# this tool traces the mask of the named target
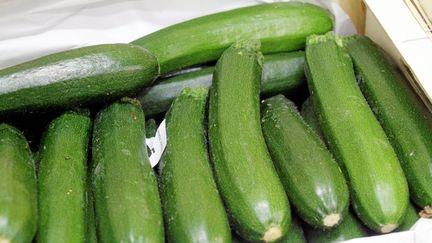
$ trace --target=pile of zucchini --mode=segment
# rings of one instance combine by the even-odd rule
[[[410,228],[418,218],[418,210],[432,204],[432,116],[385,53],[366,36],[339,37],[332,34],[332,19],[328,12],[314,5],[301,3],[271,3],[242,8],[202,17],[168,27],[127,44],[111,44],[91,46],[58,53],[0,70],[0,203],[0,243],[19,242],[210,242],[333,242]],[[145,138],[154,136],[157,124],[166,118],[167,145],[157,168],[151,169]],[[39,127],[33,123],[39,116],[47,118]]]

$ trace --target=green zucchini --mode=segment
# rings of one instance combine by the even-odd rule
[[[87,172],[87,204],[86,213],[87,221],[86,242],[89,243],[98,243],[97,236],[96,224],[95,215],[94,202],[94,198],[91,181],[91,174],[92,170],[88,169]]]
[[[278,241],[278,243],[305,243],[307,242],[305,237],[304,232],[298,220],[295,216],[293,216],[291,225],[287,233],[283,238]]]
[[[210,88],[211,86],[214,67],[209,67],[185,73],[163,80],[137,94],[137,98],[141,103],[144,111],[147,116],[161,113],[167,111],[173,101],[180,93],[184,88],[203,87]],[[304,51],[297,51],[288,53],[281,53],[264,56],[263,71],[261,85],[261,96],[266,97],[280,93],[287,93],[297,88],[305,83],[304,70]]]
[[[87,225],[86,210],[86,192],[87,182],[86,178],[87,150],[90,138],[91,124],[91,120],[88,114],[73,112],[66,112],[50,123],[42,139],[39,155],[38,182],[38,199],[39,213],[38,222],[39,228],[37,238],[38,242],[58,242],[59,238],[64,242],[86,242]]]
[[[419,214],[419,210],[417,210],[415,206],[411,203],[409,203],[404,219],[401,224],[397,229],[397,231],[406,231],[411,229],[411,228],[417,221],[420,217]]]
[[[235,9],[201,17],[170,26],[133,41],[132,43],[145,47],[153,53],[159,59],[162,74],[178,69],[217,60],[225,49],[238,40],[253,39],[259,39],[262,43],[261,51],[266,54],[291,51],[304,48],[306,37],[312,34],[325,33],[333,28],[332,19],[327,11],[315,5],[302,3],[269,3]]]
[[[99,112],[95,120],[93,139],[93,161],[94,165],[93,182],[95,197],[96,220],[99,240],[103,242],[164,242],[164,234],[162,213],[156,179],[148,159],[145,141],[144,115],[138,102],[127,99],[123,99],[114,103]]]
[[[227,218],[222,201],[219,195],[212,175],[212,171],[209,163],[204,131],[204,122],[208,89],[201,88],[190,89],[186,87],[175,100],[166,116],[167,144],[159,166],[160,172],[160,188],[168,241],[173,242],[231,242],[231,233]]]
[[[302,105],[301,110],[300,112],[302,117],[306,124],[308,124],[317,135],[322,139],[324,139],[324,136],[322,131],[317,117],[316,114],[311,97],[310,97],[306,99]]]
[[[65,51],[53,54],[0,70],[0,84],[2,88],[0,92],[0,114],[32,112],[36,110],[59,109],[68,108],[93,102],[99,102],[121,97],[135,91],[140,88],[151,84],[158,74],[158,63],[155,57],[148,51],[141,47],[129,44],[104,44]]]
[[[396,151],[407,179],[412,199],[418,206],[423,207],[432,204],[432,169],[425,168],[432,168],[432,114],[426,107],[404,77],[399,72],[392,62],[390,62],[376,44],[366,37],[354,36],[345,39],[344,43],[352,59],[360,80],[359,84],[364,94],[376,116],[381,123],[389,139]]]
[[[310,90],[320,123],[328,144],[344,172],[350,187],[354,210],[362,221],[370,228],[378,232],[386,233],[395,230],[403,219],[408,203],[408,187],[397,157],[382,128],[371,110],[357,85],[351,60],[346,51],[338,45],[341,41],[331,33],[325,35],[308,37],[306,51],[306,73]]]
[[[262,127],[267,146],[273,159],[274,164],[288,196],[299,217],[309,224],[315,227],[326,228],[334,227],[342,220],[349,203],[349,195],[348,188],[343,175],[338,165],[315,132],[304,122],[294,104],[282,95],[277,95],[263,101],[261,109],[262,111]]]
[[[22,133],[13,127],[3,123],[0,126],[0,185],[0,242],[14,242],[21,243],[31,242],[36,232],[37,226],[37,192],[36,177],[34,163],[28,144]]]
[[[217,63],[210,95],[209,110],[209,142],[215,175],[219,190],[226,206],[228,213],[237,232],[244,238],[250,240],[263,240],[269,242],[275,241],[285,235],[291,220],[289,202],[277,175],[266,147],[260,124],[259,90],[262,68],[259,53],[259,41],[245,41],[235,44],[224,52]]]
[[[349,212],[341,223],[341,224],[334,228],[329,230],[325,230],[308,227],[305,229],[307,241],[310,243],[331,243],[349,240],[351,239],[370,236],[369,235],[368,229],[357,219],[353,213]]]

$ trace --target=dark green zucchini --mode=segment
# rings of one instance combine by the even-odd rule
[[[281,243],[307,243],[304,232],[298,220],[295,216],[293,216],[291,225],[287,233],[283,238],[276,242]]]
[[[258,41],[244,41],[233,45],[224,52],[217,63],[210,95],[209,110],[209,142],[214,171],[218,187],[232,221],[233,226],[242,237],[249,240],[260,240],[272,242],[277,240],[285,235],[291,220],[289,202],[272,163],[269,153],[266,147],[260,124],[260,111],[259,88],[262,72]]]
[[[266,54],[291,51],[304,48],[306,37],[312,34],[322,34],[332,29],[332,19],[327,11],[315,5],[302,3],[269,3],[235,9],[201,17],[170,26],[133,41],[132,43],[143,46],[155,54],[161,65],[161,74],[178,69],[217,60],[225,49],[238,40],[253,39],[261,40],[262,44],[261,51]]]
[[[148,119],[145,124],[146,138],[154,137],[156,135],[157,129],[157,125],[155,120],[153,119]]]
[[[341,223],[341,224],[334,228],[329,230],[325,230],[308,227],[305,229],[307,241],[310,243],[330,243],[339,242],[361,237],[367,237],[369,234],[368,229],[357,219],[353,213],[349,212]]]
[[[261,109],[262,115],[262,127],[267,146],[273,159],[274,164],[288,196],[299,217],[312,226],[322,228],[329,228],[334,227],[342,220],[349,203],[349,195],[348,188],[343,175],[338,165],[315,132],[304,122],[294,104],[282,95],[277,95],[263,101]]]
[[[62,109],[89,103],[110,100],[130,94],[145,86],[150,85],[158,75],[159,71],[157,59],[148,51],[141,47],[129,44],[104,44],[65,51],[53,54],[0,70],[0,114],[34,112],[35,110]]]
[[[158,114],[167,111],[173,101],[180,93],[184,88],[189,87],[189,88],[200,87],[210,88],[214,70],[214,66],[201,69],[177,75],[161,81],[152,86],[141,91],[136,97],[141,103],[144,111],[147,116]],[[304,70],[304,51],[296,51],[296,52],[272,54],[264,56],[263,71],[261,85],[261,96],[266,97],[280,93],[288,93],[305,83]]]
[[[407,81],[397,69],[385,56],[378,46],[366,37],[358,36],[353,36],[343,40],[356,68],[357,74],[360,80],[359,84],[374,113],[381,123],[389,139],[396,151],[407,179],[412,199],[418,206],[423,207],[432,204],[432,114],[426,107]]]
[[[204,120],[205,116],[208,90],[203,88],[190,89],[186,87],[175,100],[166,116],[167,145],[159,166],[160,172],[160,188],[168,241],[173,242],[231,242],[231,232],[226,214],[215,184],[208,158],[204,128]]]
[[[353,206],[360,219],[370,228],[378,232],[387,233],[396,229],[403,219],[408,203],[408,187],[397,157],[384,131],[375,117],[356,82],[352,62],[347,52],[336,43],[342,41],[330,33],[326,35],[308,37],[306,51],[306,73],[308,80],[309,88],[319,120],[327,142],[345,174],[350,187]]]
[[[11,242],[24,243],[31,242],[36,232],[37,226],[37,192],[36,177],[34,163],[28,144],[22,133],[13,127],[3,123],[0,126],[0,190],[0,242],[5,243]]]
[[[86,205],[87,174],[86,166],[87,164],[87,150],[90,138],[91,124],[91,120],[89,114],[74,112],[66,112],[51,122],[46,130],[42,140],[39,154],[38,183],[39,228],[37,238],[38,242],[56,242],[60,239],[64,242],[85,242],[87,229]]]
[[[95,195],[95,203],[98,238],[101,242],[164,242],[164,234],[162,213],[156,179],[149,161],[145,144],[145,138],[144,115],[140,106],[139,102],[126,99],[122,99],[99,112],[95,120],[92,149],[94,166],[93,177],[93,183]]]

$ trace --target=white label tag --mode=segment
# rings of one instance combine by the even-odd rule
[[[146,144],[150,151],[149,156],[150,163],[152,168],[156,166],[159,162],[163,153],[167,143],[166,128],[166,124],[165,119],[164,119],[159,126],[154,137],[148,138],[145,141]]]

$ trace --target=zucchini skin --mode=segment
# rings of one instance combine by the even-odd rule
[[[38,222],[39,228],[37,236],[37,242],[58,242],[60,238],[64,242],[86,242],[86,236],[87,226],[86,177],[87,151],[89,142],[92,122],[88,114],[73,112],[66,112],[52,121],[45,132],[41,145],[39,154],[38,183],[38,199],[39,213]]]
[[[312,226],[322,228],[328,228],[335,227],[342,220],[349,203],[349,195],[348,188],[343,175],[338,165],[315,132],[304,122],[294,104],[282,95],[277,95],[263,101],[261,109],[262,111],[262,127],[267,146],[273,159],[273,162],[287,194],[299,217]]]
[[[419,214],[419,210],[410,202],[407,209],[404,219],[401,224],[397,229],[396,231],[406,231],[411,229],[411,228],[417,221],[420,217]]]
[[[114,103],[99,112],[95,120],[93,140],[93,161],[94,165],[93,178],[93,184],[95,195],[95,203],[98,238],[101,242],[164,242],[164,232],[162,214],[156,178],[149,162],[145,142],[144,114],[138,102],[127,99],[123,99]]]
[[[383,130],[371,111],[356,82],[352,64],[349,55],[335,42],[339,40],[330,32],[329,34],[320,36],[313,36],[308,39],[306,49],[306,74],[310,90],[322,129],[328,144],[345,174],[350,189],[354,209],[361,220],[370,228],[378,232],[386,233],[392,231],[402,222],[408,203],[408,187],[397,157]]]
[[[35,168],[33,159],[27,142],[22,133],[12,126],[4,123],[0,125],[0,188],[0,217],[3,221],[0,225],[0,242],[14,242],[21,243],[31,242],[36,232],[37,226],[37,190]]]
[[[175,100],[166,116],[167,122],[167,145],[159,166],[160,172],[160,188],[168,241],[173,242],[231,242],[231,232],[223,204],[214,181],[208,157],[204,131],[204,120],[205,116],[208,90],[201,88],[192,89],[186,88]]]
[[[313,106],[313,102],[311,97],[310,97],[306,99],[302,105],[301,110],[300,112],[302,117],[305,122],[320,138],[324,142],[325,142],[323,133],[320,126],[315,110]]]
[[[291,218],[289,204],[286,194],[274,168],[268,151],[266,147],[260,124],[259,89],[262,69],[257,52],[259,48],[259,41],[246,41],[235,44],[224,52],[217,63],[210,95],[209,108],[209,138],[210,150],[216,181],[230,218],[235,229],[244,239],[255,241],[259,240],[274,241],[286,234],[290,224]]]
[[[269,3],[235,9],[201,17],[167,27],[131,42],[149,49],[157,58],[161,65],[161,74],[181,68],[216,60],[220,57],[224,50],[237,41],[249,39],[256,39],[261,41],[262,45],[261,51],[266,54],[298,50],[304,48],[306,37],[312,34],[321,34],[331,30],[333,26],[332,19],[326,10],[311,4],[297,3]]]
[[[85,104],[115,99],[134,92],[138,89],[151,84],[159,74],[158,63],[155,57],[148,51],[141,47],[128,44],[105,44],[80,48],[56,53],[0,70],[0,114],[33,112],[37,110],[60,109],[69,108]]]
[[[309,227],[306,228],[306,238],[309,243],[331,243],[343,241],[361,237],[365,237],[369,236],[368,230],[355,216],[353,212],[349,212],[341,223],[341,224],[334,228],[326,231]]]
[[[407,179],[412,199],[418,206],[423,207],[432,204],[432,115],[428,110],[409,84],[392,63],[385,57],[383,53],[376,44],[366,37],[353,36],[345,39],[344,43],[354,63],[357,73],[361,80],[359,84],[364,94],[376,116],[382,125],[399,158]]]
[[[149,87],[138,93],[136,97],[141,103],[144,111],[147,116],[155,115],[167,111],[173,101],[185,87],[193,88],[198,87],[210,88],[212,83],[214,67],[208,67],[199,70],[185,73],[163,80],[150,87]],[[261,85],[261,97],[268,97],[280,93],[288,93],[305,84],[304,67],[304,51],[296,51],[294,52],[273,54],[264,56],[263,71]]]

